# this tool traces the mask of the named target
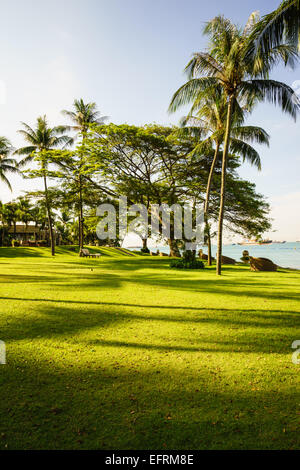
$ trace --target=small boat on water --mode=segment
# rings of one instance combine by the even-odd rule
[[[247,245],[265,245],[272,244],[273,241],[271,240],[246,240],[237,244],[242,246]]]
[[[271,243],[278,244],[284,244],[287,242],[285,241],[274,241]]]

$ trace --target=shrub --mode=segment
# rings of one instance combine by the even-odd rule
[[[195,258],[195,253],[191,251],[187,251],[183,253],[183,258],[181,259],[176,260],[172,260],[170,264],[170,268],[181,269],[204,269],[205,266],[203,262]]]
[[[42,247],[46,247],[48,244],[46,240],[40,240],[37,242],[37,246]]]
[[[20,245],[20,241],[18,240],[13,239],[12,242],[12,247],[19,247]]]
[[[131,252],[140,256],[147,256],[151,253],[150,252],[146,252],[141,249],[142,250],[130,250]]]

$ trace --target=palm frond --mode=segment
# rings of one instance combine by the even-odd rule
[[[0,171],[0,179],[7,185],[10,190],[11,191],[12,191],[12,187],[8,179],[2,171]]]
[[[16,150],[15,149],[14,155],[29,155],[36,151],[36,146],[28,146],[20,148]]]
[[[269,141],[270,137],[269,135],[263,128],[254,126],[233,126],[231,132],[232,136],[240,139],[246,142],[250,143],[254,143],[263,144],[269,146]]]
[[[248,161],[251,165],[256,166],[260,171],[261,169],[261,161],[260,157],[258,153],[252,146],[245,142],[241,140],[234,138],[232,138],[230,142],[230,151],[234,154],[236,154],[242,156],[243,160],[244,161]]]
[[[218,80],[213,77],[203,77],[201,78],[191,79],[176,91],[172,98],[169,108],[169,112],[175,112],[182,106],[192,103],[196,99],[198,94],[202,92],[208,91],[212,87],[218,84]]]
[[[215,76],[222,76],[223,70],[221,66],[215,59],[211,54],[205,53],[200,52],[198,53],[194,53],[192,58],[189,62],[185,68],[185,71],[189,79],[195,78],[202,75],[214,77]]]
[[[294,91],[291,87],[284,83],[273,80],[258,80],[256,79],[243,82],[240,88],[240,93],[243,97],[247,96],[248,100],[251,96],[256,98],[260,101],[266,101],[272,104],[277,105],[283,110],[281,111],[288,113],[295,121],[299,111],[299,107],[298,103],[294,98]]]
[[[260,50],[264,53],[268,53],[273,48],[278,46],[283,43],[289,43],[298,46],[300,27],[300,0],[284,0],[277,9],[269,14],[265,15],[259,23],[255,27],[252,34],[252,54],[255,55]]]

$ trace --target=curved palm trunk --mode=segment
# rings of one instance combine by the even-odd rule
[[[54,237],[52,220],[51,211],[49,200],[48,190],[47,183],[46,175],[44,173],[44,181],[45,195],[45,199],[47,212],[49,229],[50,235],[51,251],[51,255],[54,256],[55,256],[55,244]]]
[[[214,156],[212,164],[210,170],[207,185],[206,192],[206,196],[204,209],[204,213],[205,227],[207,236],[208,256],[208,261],[206,265],[211,266],[212,262],[211,249],[211,239],[210,235],[209,218],[209,209],[210,195],[212,180],[215,168],[220,146],[219,142],[216,142],[216,147]]]
[[[232,119],[233,95],[229,96],[227,116],[226,129],[224,143],[223,155],[222,162],[222,172],[221,187],[220,204],[219,215],[218,232],[217,255],[217,264],[216,271],[217,275],[221,275],[222,265],[222,245],[223,225],[224,213],[225,201],[226,183],[227,161],[230,139]]]

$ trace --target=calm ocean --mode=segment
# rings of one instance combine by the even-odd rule
[[[300,269],[300,243],[294,243],[291,242],[283,244],[257,245],[252,246],[230,245],[223,245],[223,254],[239,261],[242,256],[242,252],[245,250],[249,251],[250,256],[257,257],[262,257],[270,259],[276,264],[282,267],[296,268]],[[150,249],[155,252],[158,248],[161,252],[169,253],[169,247],[159,247]],[[216,246],[212,246],[213,257],[216,253]],[[205,254],[207,252],[204,246],[203,250]]]

